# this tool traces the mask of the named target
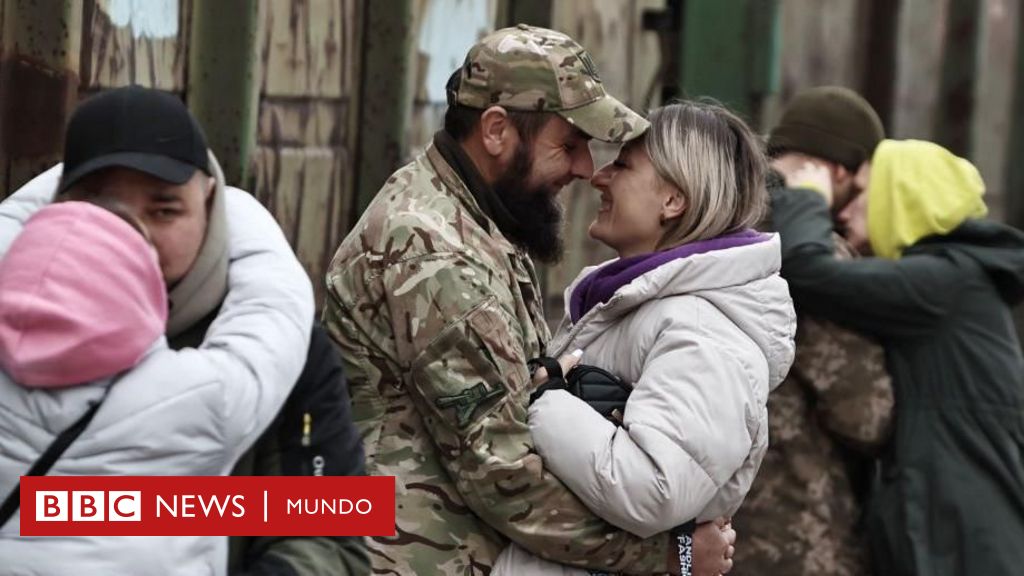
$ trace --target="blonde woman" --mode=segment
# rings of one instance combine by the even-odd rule
[[[529,408],[531,433],[545,464],[593,511],[615,525],[645,538],[670,531],[685,544],[679,525],[733,515],[749,489],[768,443],[766,402],[769,391],[785,377],[794,355],[795,316],[787,286],[780,276],[779,237],[751,230],[763,215],[767,201],[764,158],[756,137],[744,122],[719,105],[689,102],[659,108],[650,115],[651,127],[645,136],[623,146],[614,162],[598,170],[591,182],[601,195],[601,210],[589,230],[590,236],[616,250],[618,259],[584,270],[565,292],[566,314],[548,352],[557,358],[581,350],[580,363],[604,368],[633,387],[619,425],[604,418],[585,401],[554,385],[541,385]],[[583,571],[549,563],[512,546],[498,565],[499,574],[587,574]],[[689,562],[681,545],[680,564]],[[548,378],[542,368],[536,379]]]

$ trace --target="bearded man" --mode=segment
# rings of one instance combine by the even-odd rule
[[[649,123],[606,93],[589,55],[578,43],[558,32],[522,25],[494,32],[473,46],[449,83],[445,126],[424,154],[392,175],[338,250],[329,272],[325,323],[341,349],[351,388],[354,417],[364,442],[369,474],[396,476],[396,537],[372,539],[368,544],[375,573],[406,575],[489,574],[500,551],[511,541],[545,559],[589,569],[636,574],[680,573],[678,549],[667,532],[645,540],[611,525],[593,514],[550,472],[534,450],[527,421],[528,397],[533,388],[526,360],[543,355],[549,335],[532,258],[553,263],[560,257],[562,216],[556,194],[573,180],[593,176],[589,139],[624,143],[642,134]],[[694,574],[717,574],[729,571],[733,532],[708,523],[694,533]]]

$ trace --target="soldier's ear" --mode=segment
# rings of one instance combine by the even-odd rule
[[[507,111],[499,106],[492,106],[482,113],[480,119],[480,133],[483,146],[489,155],[496,157],[502,157],[510,150],[514,150],[515,144],[515,131],[510,123]]]

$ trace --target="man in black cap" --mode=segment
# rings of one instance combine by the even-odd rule
[[[199,346],[229,293],[227,226],[247,224],[231,220],[231,197],[248,193],[225,185],[224,178],[196,120],[176,96],[136,86],[103,92],[81,104],[68,124],[63,162],[30,182],[0,205],[0,258],[29,216],[49,201],[100,197],[118,200],[146,225],[157,252],[168,289],[170,308],[166,337],[175,349]],[[314,324],[306,366],[280,414],[233,471],[237,475],[363,475],[363,448],[351,420],[348,394],[338,354],[324,331]],[[369,565],[361,538],[231,538],[229,572],[233,574],[344,575],[369,573]]]
[[[888,437],[892,418],[893,392],[881,345],[868,338],[806,314],[799,315],[796,358],[787,379],[768,396],[770,445],[749,495],[733,521],[738,532],[744,536],[744,546],[737,547],[735,574],[784,574],[794,576],[852,576],[868,573],[867,547],[859,527],[867,473],[873,455]],[[843,228],[842,216],[868,185],[872,153],[884,136],[880,119],[868,103],[856,93],[841,87],[818,87],[799,93],[785,108],[780,123],[769,134],[769,151],[776,174],[770,188],[814,186],[805,176],[809,165],[826,174],[835,192],[838,209],[833,213],[837,228]],[[836,243],[848,257],[853,253],[837,234]]]

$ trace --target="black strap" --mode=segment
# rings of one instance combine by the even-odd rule
[[[106,395],[93,405],[73,424],[62,432],[50,445],[24,476],[44,476],[75,439],[77,439],[86,428],[105,399]],[[20,506],[20,480],[8,495],[0,507],[0,527],[4,526]]]
[[[681,576],[691,576],[692,572],[693,554],[693,534],[696,528],[696,520],[692,520],[671,530],[671,534],[675,538],[676,542]]]

